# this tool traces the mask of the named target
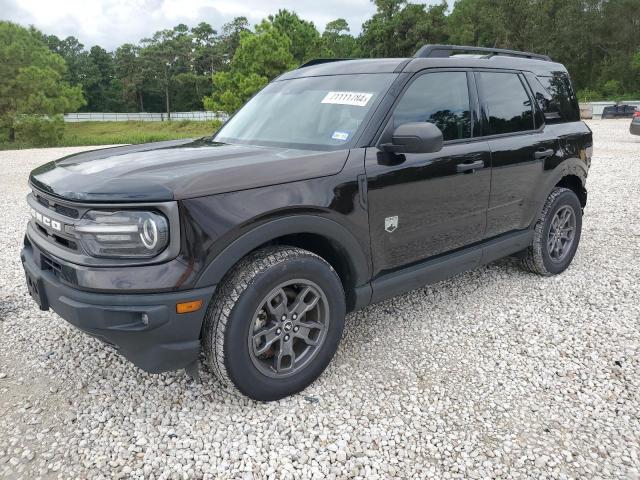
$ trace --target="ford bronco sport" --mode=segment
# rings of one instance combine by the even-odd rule
[[[571,264],[580,239],[583,208],[587,200],[585,182],[592,155],[592,134],[582,121],[566,68],[544,56],[525,52],[427,44],[411,59],[314,60],[277,78],[240,109],[213,137],[101,149],[72,155],[41,166],[30,173],[29,221],[21,255],[30,293],[43,311],[50,308],[80,329],[114,346],[122,355],[147,372],[184,368],[195,375],[201,351],[214,375],[256,400],[275,400],[302,390],[323,372],[337,349],[347,312],[512,254],[520,257],[525,268],[540,275],[559,274]]]

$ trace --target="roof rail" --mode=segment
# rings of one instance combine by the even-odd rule
[[[346,60],[350,60],[351,59],[343,58],[316,58],[318,59],[313,59],[306,62],[300,65],[298,68],[302,68],[307,67],[314,65],[334,62]]]
[[[414,55],[415,58],[448,58],[455,52],[473,52],[486,53],[486,59],[496,55],[510,56],[549,61],[552,59],[547,55],[513,50],[494,48],[453,45],[434,45],[428,44],[420,48]]]

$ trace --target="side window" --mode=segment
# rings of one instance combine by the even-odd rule
[[[541,84],[549,93],[555,102],[561,114],[565,121],[579,121],[580,117],[577,99],[573,91],[569,77],[565,72],[555,72],[547,76],[541,76],[537,77]]]
[[[510,133],[530,130],[534,128],[532,105],[531,101],[518,75],[513,73],[493,72],[481,72],[477,74],[481,96],[489,122],[487,135]]]
[[[444,140],[455,140],[471,137],[471,120],[469,96],[466,72],[438,72],[424,74],[415,80],[405,92],[394,111],[392,120],[394,129],[405,123],[414,122],[429,122],[435,124],[443,133]]]
[[[562,117],[558,103],[539,81],[538,77],[531,73],[527,73],[525,76],[530,87],[533,93],[534,98],[539,110],[544,115],[544,122],[548,124],[561,123],[565,121]]]

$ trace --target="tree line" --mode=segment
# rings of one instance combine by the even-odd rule
[[[280,10],[251,28],[245,17],[238,17],[217,30],[204,21],[193,27],[180,24],[171,29],[161,30],[135,44],[127,43],[110,52],[97,44],[87,49],[76,37],[61,38],[6,22],[0,22],[0,80],[8,79],[9,84],[0,86],[0,122],[6,125],[11,112],[51,114],[70,110],[101,112],[163,112],[207,109],[232,113],[247,99],[279,74],[314,58],[408,57],[425,43],[446,43],[515,49],[547,54],[567,66],[581,99],[640,97],[640,0],[457,0],[449,13],[446,1],[432,6],[410,3],[405,0],[374,0],[377,12],[363,24],[360,35],[352,35],[348,24],[342,17],[329,22],[321,33],[313,23],[288,10]],[[52,88],[59,82],[61,89]]]

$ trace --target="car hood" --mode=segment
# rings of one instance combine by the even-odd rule
[[[108,148],[84,152],[68,156],[43,165],[31,172],[30,181],[34,187],[51,194],[71,200],[87,202],[143,202],[177,200],[338,174],[344,166],[349,150],[327,152],[252,146],[222,144],[203,138]]]

